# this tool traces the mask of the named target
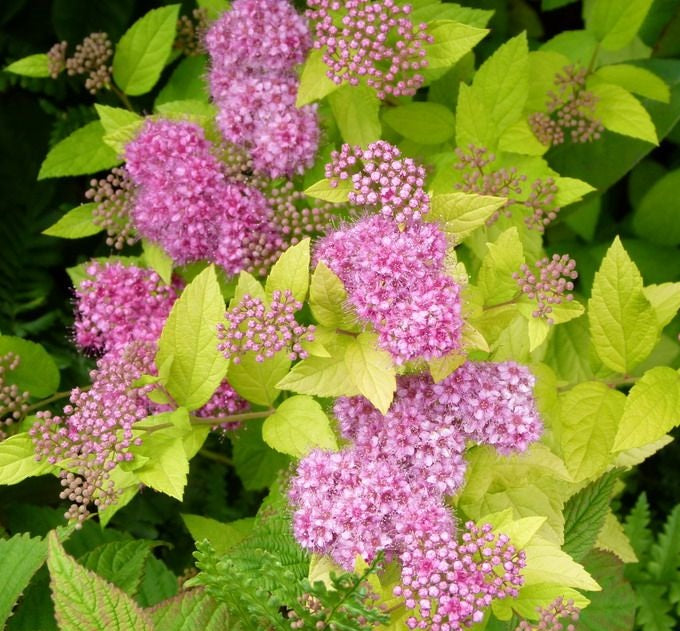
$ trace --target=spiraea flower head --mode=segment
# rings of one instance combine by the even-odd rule
[[[109,61],[113,53],[113,46],[107,34],[103,32],[97,32],[91,34],[84,39],[82,43],[77,45],[73,56],[65,60],[65,67],[68,75],[87,75],[85,86],[90,93],[95,94],[101,89],[108,88],[111,82],[111,74],[112,70]]]
[[[125,265],[119,262],[90,262],[86,268],[87,276],[75,290],[75,341],[80,348],[96,354],[121,351],[132,342],[156,342],[181,287],[179,281],[167,286],[153,270]]]
[[[131,216],[134,208],[135,194],[135,187],[124,167],[116,167],[104,178],[90,180],[90,187],[85,194],[86,198],[97,204],[93,211],[93,223],[105,229],[107,233],[106,244],[120,250],[126,245],[133,245],[137,240]]]
[[[420,71],[427,66],[425,44],[433,42],[432,37],[428,35],[424,24],[414,25],[410,18],[411,6],[391,0],[309,0],[306,14],[313,26],[315,35],[314,47],[323,51],[323,59],[328,68],[327,76],[338,85],[346,81],[351,85],[357,85],[363,80],[376,91],[381,100],[389,94],[396,97],[413,95],[425,80]]]
[[[316,262],[323,261],[343,282],[347,291],[349,304],[354,310],[359,320],[371,324],[378,334],[380,346],[387,351],[400,363],[417,359],[435,359],[460,348],[462,323],[459,285],[445,271],[446,239],[439,227],[431,223],[414,223],[403,232],[392,219],[381,215],[376,215],[362,220],[348,227],[337,230],[318,242],[315,253]]]
[[[21,389],[8,378],[10,373],[17,370],[21,362],[21,357],[15,353],[10,351],[0,356],[0,428],[4,425],[9,425],[23,418],[26,414],[28,410],[28,401],[30,397],[30,393]]]
[[[299,358],[303,359],[308,356],[302,345],[306,341],[314,341],[314,327],[301,325],[295,320],[295,314],[303,305],[293,297],[289,289],[283,292],[277,290],[273,292],[268,306],[260,299],[247,294],[225,314],[226,323],[218,323],[219,350],[234,363],[238,363],[243,355],[250,352],[254,352],[256,361],[261,362],[285,349],[292,360]]]
[[[53,45],[47,53],[48,61],[48,71],[51,78],[56,79],[61,72],[66,68],[66,52],[68,44],[66,41],[61,41]]]
[[[554,254],[551,259],[544,257],[536,262],[533,271],[528,265],[524,264],[513,275],[521,290],[527,297],[537,303],[537,307],[532,315],[537,318],[544,318],[549,325],[554,323],[550,316],[554,305],[572,301],[574,285],[573,281],[579,277],[575,268],[577,263],[567,255]]]
[[[195,412],[195,415],[200,418],[224,419],[224,422],[216,421],[216,425],[212,429],[219,429],[225,431],[232,431],[238,429],[242,424],[237,421],[229,421],[228,417],[245,411],[249,409],[249,403],[239,395],[225,379],[220,385],[207,403]]]
[[[408,224],[419,221],[429,210],[430,204],[429,197],[425,190],[426,170],[410,158],[403,157],[398,148],[385,141],[380,140],[371,144],[364,150],[359,147],[344,144],[340,151],[334,151],[331,156],[331,161],[326,166],[325,176],[330,180],[331,186],[337,186],[340,182],[351,181],[352,189],[348,196],[350,204],[360,208],[376,210],[383,216],[393,218],[398,224]]]
[[[539,620],[533,623],[523,619],[516,628],[515,631],[576,631],[578,622],[580,618],[580,609],[574,604],[573,600],[565,601],[563,597],[558,597],[554,601],[544,608],[538,608]]]

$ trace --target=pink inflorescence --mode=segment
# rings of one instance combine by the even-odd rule
[[[75,330],[75,341],[80,348],[94,353],[119,352],[132,342],[156,342],[181,287],[178,281],[166,286],[154,270],[124,265],[119,262],[90,262],[86,268],[87,276],[75,290],[76,305]]]
[[[134,437],[132,425],[152,413],[153,405],[145,395],[156,386],[133,387],[134,381],[153,368],[154,344],[133,343],[120,353],[110,353],[100,359],[95,370],[91,372],[92,385],[89,390],[73,389],[70,398],[70,404],[64,408],[63,416],[52,416],[50,412],[37,412],[38,420],[29,431],[36,447],[36,458],[54,464],[65,461],[69,464],[61,474],[63,490],[60,496],[73,502],[65,517],[81,522],[87,517],[91,503],[102,509],[116,499],[117,493],[109,472],[119,463],[132,460],[131,446],[140,444],[140,440]]]
[[[214,150],[198,125],[185,121],[149,120],[138,135],[126,148],[127,169],[138,188],[133,215],[135,226],[142,236],[160,244],[176,263],[183,264],[199,260],[215,261],[231,275],[247,267],[248,245],[251,239],[278,241],[279,237],[270,227],[271,208],[264,196],[257,190],[240,183],[227,182]]]
[[[567,255],[553,254],[551,259],[545,257],[535,262],[535,270],[524,264],[513,275],[521,290],[528,298],[537,302],[537,308],[532,315],[536,318],[544,318],[548,324],[553,324],[553,320],[550,316],[554,305],[572,301],[573,297],[574,281],[578,276],[576,269],[576,262]]]
[[[247,401],[238,395],[229,382],[225,380],[220,385],[210,399],[205,405],[195,412],[195,415],[200,418],[210,418],[217,419],[214,429],[218,428],[225,431],[232,431],[237,429],[242,425],[237,421],[229,421],[227,417],[244,412],[249,409],[249,405]],[[225,419],[225,422],[219,422],[219,419]]]
[[[359,319],[372,325],[378,334],[380,347],[388,351],[398,363],[417,359],[435,359],[460,348],[462,323],[459,285],[445,271],[446,239],[439,227],[430,223],[415,223],[402,232],[392,218],[376,215],[334,232],[318,242],[315,253],[316,260],[325,262],[343,282],[347,290],[349,303],[354,309]]]
[[[538,621],[534,623],[524,620],[520,622],[514,631],[576,631],[577,627],[575,623],[577,623],[580,617],[580,609],[574,604],[573,600],[565,601],[562,597],[558,597],[549,605],[543,608],[538,608],[539,617]]]
[[[395,595],[403,597],[407,608],[415,612],[405,620],[408,629],[427,629],[431,631],[456,631],[469,627],[483,619],[484,612],[494,600],[517,596],[519,587],[524,583],[520,571],[526,564],[525,553],[514,548],[506,535],[492,533],[492,525],[486,524],[479,528],[474,522],[466,522],[464,531],[457,541],[448,532],[434,533],[415,533],[406,537],[404,550],[399,557],[402,565],[401,582],[394,590]]]
[[[425,45],[432,42],[433,38],[427,34],[425,24],[414,25],[410,18],[411,6],[390,0],[348,0],[341,2],[334,0],[309,0],[306,15],[313,24],[315,35],[314,48],[323,49],[323,59],[328,68],[327,76],[339,86],[345,80],[351,85],[358,85],[364,78],[369,86],[374,88],[381,99],[387,96],[412,96],[422,84],[425,78],[419,72],[427,66]]]
[[[239,303],[227,311],[225,315],[227,322],[218,324],[219,350],[234,363],[239,363],[242,356],[249,352],[255,353],[255,360],[260,363],[287,348],[291,360],[307,358],[307,354],[302,345],[306,341],[314,341],[314,327],[301,325],[295,320],[295,312],[301,308],[302,304],[294,298],[290,290],[283,292],[277,290],[273,292],[268,306],[262,300],[245,294]]]
[[[315,105],[296,107],[298,81],[294,66],[303,61],[311,45],[311,40],[304,17],[297,14],[288,0],[235,0],[230,11],[226,12],[212,25],[206,36],[206,44],[211,60],[209,79],[211,94],[219,109],[217,121],[226,141],[248,149],[256,169],[274,177],[299,173],[312,164],[319,142],[319,127]]]
[[[425,189],[426,170],[410,158],[404,158],[398,148],[382,140],[371,144],[365,150],[357,146],[343,145],[340,151],[334,151],[331,155],[331,161],[326,166],[325,175],[330,181],[331,186],[337,187],[341,182],[351,181],[352,189],[348,196],[349,202],[354,206],[369,209],[376,209],[383,216],[393,218],[397,223],[408,224],[418,221],[429,211],[430,201]]]

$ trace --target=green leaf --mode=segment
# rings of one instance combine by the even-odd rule
[[[680,169],[670,172],[662,177],[649,189],[636,209],[633,218],[633,228],[638,235],[655,243],[674,246],[680,244],[680,228],[677,221],[677,217],[680,212],[680,200],[678,200],[677,190],[680,185]]]
[[[525,549],[527,564],[522,572],[526,585],[541,584],[553,584],[591,591],[598,591],[602,588],[598,584],[582,566],[574,561],[569,555],[559,549],[557,545],[539,537],[535,538]]]
[[[29,392],[33,397],[44,398],[56,392],[60,381],[59,370],[54,360],[40,344],[16,337],[4,335],[0,335],[0,357],[10,352],[20,357],[20,362],[17,368],[4,374],[4,380],[6,385],[17,385],[20,390]]]
[[[219,603],[200,589],[194,589],[184,592],[171,599],[154,606],[149,612],[157,631],[221,631],[236,628],[230,624],[229,615],[226,605]]]
[[[396,387],[396,375],[391,356],[387,352],[377,348],[377,335],[366,332],[355,337],[345,351],[345,361],[347,369],[360,393],[372,403],[382,414],[386,414],[391,404]]]
[[[651,546],[651,559],[648,565],[649,572],[654,579],[662,584],[668,584],[677,577],[680,566],[680,505],[676,505],[666,520],[663,529],[656,542]]]
[[[655,74],[650,71],[640,67],[626,64],[618,64],[614,65],[604,66],[595,71],[595,75],[607,83],[615,84],[629,91],[644,97],[659,101],[665,103],[669,103],[670,99],[670,90],[665,81]]]
[[[113,63],[113,77],[118,86],[127,94],[133,96],[145,94],[151,90],[158,80],[172,49],[180,5],[174,4],[151,10],[133,24],[122,37],[116,47]]]
[[[487,255],[483,258],[481,267],[479,272],[478,283],[484,297],[484,304],[491,305],[498,304],[512,299],[519,294],[519,288],[516,281],[512,278],[512,274],[518,271],[521,265],[525,262],[523,248],[517,228],[513,227],[500,234],[494,243],[487,243],[488,250]]]
[[[215,116],[217,112],[216,106],[203,100],[187,99],[181,100],[168,101],[155,106],[158,113],[165,117],[178,119],[182,120],[188,118],[206,127]]]
[[[178,585],[177,576],[161,561],[152,555],[147,558],[141,584],[135,597],[136,601],[141,605],[145,607],[159,603],[164,600],[173,597],[178,592]]]
[[[104,230],[101,226],[96,225],[93,221],[93,210],[97,207],[97,203],[86,203],[72,209],[63,216],[54,224],[41,233],[46,235],[70,239],[77,239],[93,235]]]
[[[506,198],[458,192],[433,196],[431,212],[427,216],[427,220],[434,220],[440,223],[442,228],[450,237],[453,243],[459,243],[476,229],[484,225],[491,216],[507,202]]]
[[[656,285],[650,285],[643,288],[644,295],[648,299],[654,310],[660,327],[663,328],[673,320],[680,308],[680,283],[663,283]]]
[[[262,431],[263,438],[268,445],[280,452],[299,458],[305,455],[314,448],[337,450],[337,441],[331,428],[329,420],[318,402],[309,396],[297,395],[283,401],[274,413],[265,420]]]
[[[585,382],[576,386],[561,396],[559,439],[560,449],[568,469],[577,483],[604,472],[613,459],[611,451],[626,401],[625,395],[599,382]]]
[[[507,601],[495,601],[491,604],[495,615],[498,605],[503,605],[514,611],[520,616],[528,620],[536,620],[538,616],[538,608],[545,608],[560,597],[567,601],[573,601],[575,606],[583,609],[590,604],[590,600],[577,591],[571,588],[548,584],[535,584],[520,588],[517,598]]]
[[[645,631],[675,631],[676,626],[674,618],[668,615],[672,610],[672,606],[667,597],[667,587],[664,585],[642,584],[635,587],[635,601],[638,606],[637,614],[635,621],[639,628]]]
[[[177,403],[191,410],[197,409],[208,401],[223,379],[227,368],[227,362],[217,349],[216,324],[222,320],[225,308],[214,267],[210,266],[198,275],[184,290],[179,299],[175,302],[161,334],[156,361],[160,375],[167,389]]]
[[[52,472],[56,469],[45,460],[38,462],[35,456],[35,447],[33,441],[27,433],[18,433],[0,442],[0,485],[14,485],[28,478]]]
[[[382,118],[397,132],[406,138],[422,144],[439,144],[445,142],[453,137],[455,132],[455,119],[453,113],[446,107],[437,103],[421,102],[414,102],[386,109]]]
[[[0,591],[0,626],[4,626],[11,613],[14,604],[27,586],[32,577],[45,561],[47,554],[47,546],[41,538],[32,538],[26,533],[16,535],[8,539],[0,539],[0,576],[2,576],[3,587]]]
[[[596,542],[596,547],[601,550],[610,552],[626,563],[634,563],[638,561],[630,542],[623,529],[624,528],[610,509],[606,515],[604,524],[598,535]]]
[[[205,80],[206,74],[206,59],[204,55],[187,57],[181,60],[161,90],[155,101],[156,108],[165,103],[185,100],[208,101],[208,91]]]
[[[520,118],[527,99],[529,78],[528,47],[526,34],[522,33],[506,42],[501,46],[484,62],[475,75],[472,88],[486,105],[498,137],[507,128]]]
[[[299,108],[314,101],[322,99],[340,87],[327,77],[328,68],[323,60],[323,51],[319,49],[313,49],[308,56],[302,68],[297,96],[296,105]]]
[[[244,427],[231,434],[233,446],[233,455],[234,467],[246,490],[259,490],[270,487],[274,482],[280,470],[285,468],[289,463],[289,458],[283,454],[271,449],[262,439],[262,429],[263,421],[257,420],[251,420],[246,423]]]
[[[133,112],[126,109],[107,106],[99,104],[94,104],[104,129],[104,134],[103,138],[104,142],[120,155],[124,154],[126,144],[132,140],[138,132],[144,121],[144,118]]]
[[[565,506],[565,541],[562,549],[578,562],[584,558],[594,545],[603,526],[607,515],[616,477],[613,473],[608,473],[590,484],[569,499]]]
[[[479,92],[464,84],[460,84],[456,112],[456,146],[465,147],[470,144],[495,149],[498,134],[492,121],[490,107],[485,102]]]
[[[25,57],[14,62],[5,67],[4,71],[23,76],[37,78],[46,78],[50,76],[47,54],[36,54]]]
[[[638,498],[633,508],[624,521],[624,531],[634,549],[636,556],[640,559],[644,558],[647,554],[653,542],[653,538],[650,528],[650,513],[649,504],[645,493],[642,493]]]
[[[331,329],[339,328],[350,332],[356,329],[356,318],[346,309],[347,294],[342,281],[323,262],[319,262],[312,275],[310,286],[309,303],[314,318],[322,325]]]
[[[305,238],[297,244],[288,248],[279,258],[272,268],[266,281],[265,288],[267,296],[271,298],[274,291],[281,291],[290,290],[294,298],[301,303],[305,301],[309,284],[310,250],[310,238]]]
[[[659,328],[653,308],[642,292],[642,277],[617,237],[607,252],[594,279],[591,297],[588,303],[588,313],[591,337],[598,356],[607,367],[621,374],[627,374],[650,354],[656,344]]]
[[[670,367],[658,366],[646,372],[629,392],[614,444],[613,449],[617,451],[644,446],[662,437],[669,431],[680,423],[680,375]]]
[[[151,553],[150,541],[142,540],[134,540],[130,541],[115,541],[101,545],[93,549],[78,559],[79,563],[99,576],[118,587],[130,596],[134,596],[140,584],[144,570],[145,564]]]
[[[278,383],[288,373],[291,363],[287,350],[282,350],[271,358],[267,358],[264,362],[256,362],[255,353],[251,352],[240,358],[239,363],[230,362],[227,375],[229,383],[241,396],[249,401],[258,405],[271,406],[280,394]]]
[[[143,260],[146,265],[158,273],[165,284],[170,284],[172,280],[173,264],[172,258],[158,245],[143,239]]]
[[[355,86],[346,85],[329,94],[328,98],[331,108],[344,142],[366,148],[368,144],[380,139],[381,133],[381,126],[379,118],[380,101],[375,94],[374,90],[363,85]]]
[[[586,17],[586,25],[588,30],[592,32],[606,50],[619,50],[628,44],[634,38],[642,24],[654,0],[628,0],[624,3],[617,0],[595,0]]]
[[[230,302],[230,308],[239,304],[245,295],[250,295],[251,297],[259,299],[265,302],[266,298],[264,289],[259,281],[251,274],[246,271],[241,271],[239,275],[233,298]]]
[[[307,196],[317,199],[334,203],[344,203],[348,201],[348,195],[353,189],[351,182],[349,180],[339,181],[336,186],[331,186],[329,179],[322,179],[306,189],[304,192]]]
[[[49,178],[81,175],[94,173],[111,168],[120,163],[117,153],[103,141],[104,129],[100,121],[93,121],[77,130],[58,143],[50,150],[41,166],[38,176],[39,180]]]
[[[66,554],[53,530],[48,537],[48,555],[47,562],[51,579],[50,584],[60,631],[140,631],[154,631],[153,625],[149,617],[136,604],[130,597],[92,572],[83,568],[70,556]]]
[[[221,555],[247,537],[252,530],[253,526],[254,518],[246,518],[227,523],[223,523],[216,520],[198,515],[183,514],[182,518],[194,541],[198,542],[204,539],[208,540],[217,553]]]
[[[450,20],[434,20],[428,24],[427,33],[433,38],[433,42],[425,44],[426,57],[429,69],[447,68],[452,66],[470,51],[485,37],[489,30]],[[440,15],[441,7],[438,12]]]
[[[658,139],[655,126],[648,112],[632,94],[620,86],[608,83],[594,83],[589,86],[589,90],[597,99],[595,107],[595,117],[600,120],[603,126],[609,130],[627,136],[640,139],[658,146]]]
[[[584,181],[572,178],[554,177],[553,179],[558,191],[555,197],[555,202],[558,206],[563,207],[579,201],[586,195],[596,190],[591,185]]]
[[[208,12],[208,17],[210,20],[214,20],[220,16],[220,14],[230,9],[231,3],[229,0],[197,0],[196,4],[198,7],[206,9]]]
[[[133,448],[133,453],[151,457],[140,468],[135,469],[134,473],[142,483],[177,500],[182,501],[184,490],[186,486],[189,469],[189,461],[184,447],[183,432],[175,427],[144,433],[142,446]],[[166,413],[154,417],[159,420],[164,416],[173,413]]]

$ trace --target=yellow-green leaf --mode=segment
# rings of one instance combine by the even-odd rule
[[[507,202],[507,198],[456,192],[455,193],[443,194],[433,196],[431,213],[427,216],[427,220],[433,220],[441,223],[443,229],[451,238],[454,243],[459,243],[466,237],[479,227],[483,226],[489,218]]]
[[[318,49],[314,49],[309,54],[302,68],[296,103],[298,108],[317,100],[320,100],[340,87],[327,77],[328,68],[323,60],[323,51]]]
[[[357,330],[356,318],[349,312],[346,306],[347,294],[342,281],[323,262],[319,262],[312,276],[310,285],[309,302],[312,313],[317,321],[323,326],[333,329],[338,328],[349,331]]]
[[[0,442],[0,485],[12,485],[20,482],[27,478],[53,472],[57,470],[45,460],[38,462],[35,457],[35,447],[33,441],[27,433],[18,433]]]
[[[342,203],[348,201],[348,195],[353,189],[352,185],[350,180],[337,181],[335,186],[331,185],[330,180],[326,179],[322,179],[306,189],[304,192],[307,196],[317,199],[334,203]]]
[[[606,82],[618,85],[627,90],[641,96],[666,103],[670,102],[670,90],[668,84],[658,76],[650,71],[640,67],[627,64],[618,64],[605,66],[598,69],[594,74]]]
[[[274,291],[281,291],[290,290],[294,298],[300,302],[304,302],[309,285],[310,249],[310,238],[305,238],[297,244],[288,248],[279,258],[272,268],[266,282],[265,289],[267,296],[271,297]]]
[[[50,76],[47,54],[41,53],[28,56],[20,59],[10,64],[4,68],[4,71],[23,76],[37,78],[46,78]]]
[[[384,121],[397,132],[408,139],[421,144],[439,144],[447,141],[453,137],[455,132],[455,119],[453,113],[446,107],[438,103],[426,102],[413,102],[386,109],[383,115]]]
[[[346,85],[328,95],[330,105],[344,142],[354,145],[358,145],[364,148],[369,144],[379,139],[381,135],[381,126],[379,118],[380,101],[373,90],[363,85],[355,86]]]
[[[42,232],[46,235],[70,239],[76,239],[90,236],[102,231],[103,228],[93,222],[93,211],[97,204],[95,203],[86,203],[72,209],[65,214],[54,224]]]
[[[446,68],[452,66],[471,50],[480,41],[485,37],[489,30],[450,20],[434,20],[428,24],[427,32],[433,38],[433,42],[425,45],[426,55],[429,69]]]
[[[251,402],[260,405],[268,406],[272,405],[280,393],[278,383],[288,373],[291,363],[286,350],[282,350],[271,358],[267,358],[264,362],[256,362],[254,352],[248,352],[245,356],[241,357],[238,363],[230,362],[227,374],[229,382],[240,395]]]

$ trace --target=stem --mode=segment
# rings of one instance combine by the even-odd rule
[[[599,55],[600,48],[600,43],[598,42],[595,47],[587,68],[586,73],[587,71],[587,76],[592,74],[598,53]]]
[[[220,418],[216,417],[212,417],[206,418],[191,416],[190,421],[191,425],[195,426],[210,425],[210,426],[219,425],[223,423],[244,421],[265,418],[271,415],[275,411],[274,407],[270,409],[258,412],[251,412],[232,415]],[[135,427],[134,429],[150,433],[168,428],[173,427],[173,423],[164,423],[148,427]]]
[[[112,83],[109,86],[111,90],[118,98],[129,111],[136,112],[126,94],[119,89]]]
[[[206,458],[229,466],[233,466],[234,464],[232,459],[222,454],[206,449],[202,449],[201,449],[198,454]]]
[[[606,380],[602,379],[593,379],[593,381],[597,381],[611,388],[614,388],[625,385],[631,385],[637,383],[639,377],[624,375],[622,377],[613,379]],[[579,384],[570,384],[557,388],[558,392],[564,392],[569,390]]]
[[[521,297],[521,293],[511,299],[497,304],[486,307],[482,307],[484,312],[508,306],[515,304],[519,297]]]
[[[355,338],[359,336],[359,333],[356,333],[345,330],[344,329],[336,328],[336,333],[342,335],[350,336]]]
[[[31,405],[26,409],[26,413],[29,413],[53,402],[70,396],[71,392],[70,390],[68,391],[58,392],[47,398],[37,402]],[[82,388],[81,391],[87,390],[89,388]]]

